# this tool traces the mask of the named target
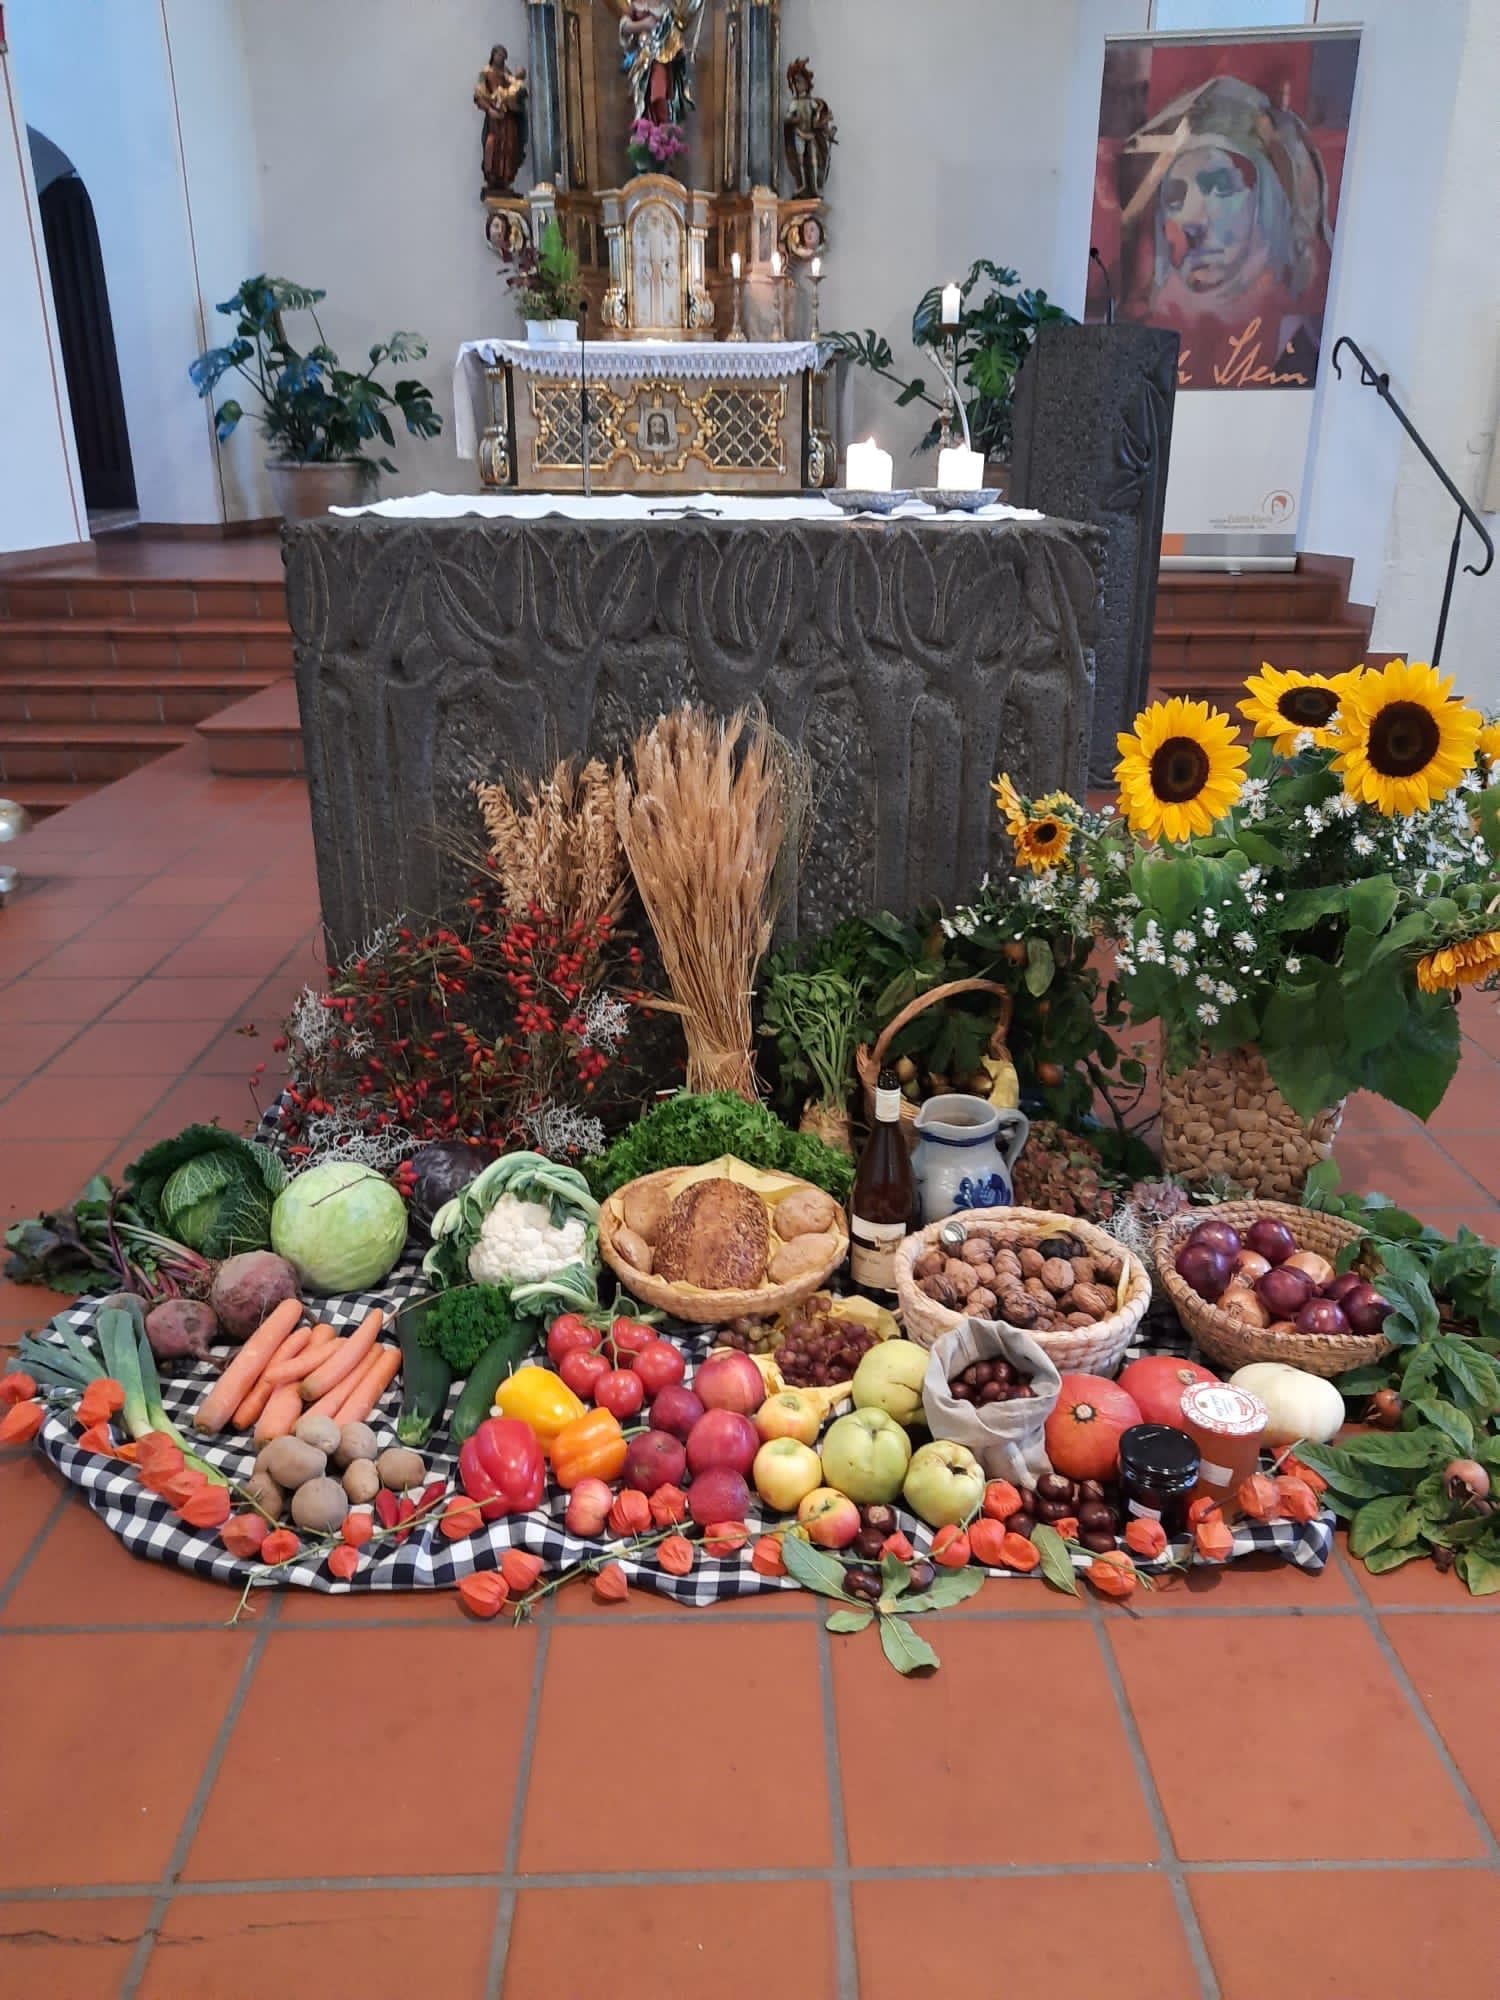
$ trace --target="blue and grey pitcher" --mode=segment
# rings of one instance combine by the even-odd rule
[[[1013,1198],[1012,1172],[1029,1133],[1029,1120],[1021,1111],[1001,1109],[975,1094],[951,1093],[934,1096],[923,1103],[914,1122],[918,1141],[912,1162],[923,1222],[933,1222],[959,1210],[1011,1205]]]

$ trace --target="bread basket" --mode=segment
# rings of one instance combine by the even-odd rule
[[[992,1224],[1034,1229],[1041,1235],[1065,1232],[1083,1242],[1090,1252],[1123,1262],[1118,1311],[1090,1326],[1050,1332],[1026,1330],[1061,1372],[1114,1373],[1131,1343],[1150,1302],[1150,1282],[1141,1259],[1094,1223],[1018,1206],[962,1211],[953,1218],[966,1224]],[[895,1265],[898,1306],[907,1338],[926,1346],[963,1323],[966,1315],[938,1304],[919,1289],[912,1267],[923,1252],[935,1246],[942,1219],[907,1237],[896,1252]]]
[[[927,1009],[964,993],[981,992],[994,996],[999,1002],[996,1025],[989,1042],[992,1052],[1003,1046],[1013,1010],[1013,996],[1005,987],[986,979],[969,979],[944,983],[919,996],[898,1012],[881,1032],[873,1046],[861,1043],[855,1051],[855,1064],[864,1091],[867,1116],[873,1117],[876,1084],[893,1042],[900,1031]],[[921,1106],[903,1097],[899,1116],[908,1124],[915,1120]]]
[[[802,1302],[823,1287],[845,1260],[849,1246],[847,1218],[839,1208],[828,1254],[816,1267],[787,1283],[732,1290],[712,1290],[668,1281],[638,1269],[621,1254],[616,1240],[623,1223],[623,1202],[632,1189],[677,1183],[684,1187],[721,1169],[769,1198],[773,1210],[773,1245],[775,1196],[812,1185],[792,1175],[746,1168],[738,1161],[722,1160],[698,1167],[676,1167],[643,1176],[607,1197],[601,1204],[598,1228],[599,1252],[633,1298],[685,1322],[713,1326],[741,1317],[771,1317]]]
[[[1199,1224],[1210,1219],[1227,1223],[1242,1234],[1258,1219],[1273,1219],[1285,1223],[1295,1235],[1299,1249],[1312,1251],[1335,1263],[1339,1252],[1364,1234],[1356,1225],[1324,1212],[1276,1202],[1248,1200],[1185,1210],[1162,1225],[1155,1236],[1154,1255],[1159,1279],[1178,1318],[1205,1355],[1222,1368],[1232,1370],[1256,1362],[1280,1362],[1326,1378],[1384,1358],[1393,1345],[1382,1335],[1323,1335],[1278,1331],[1252,1326],[1203,1299],[1178,1274],[1174,1264],[1178,1248]]]

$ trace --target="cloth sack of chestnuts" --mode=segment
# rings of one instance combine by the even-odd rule
[[[989,1479],[1005,1479],[1025,1491],[1035,1488],[1037,1477],[1051,1469],[1045,1450],[1044,1427],[1058,1400],[1061,1384],[1059,1370],[1036,1340],[1024,1331],[989,1320],[971,1318],[934,1341],[923,1386],[924,1415],[933,1437],[962,1444],[974,1453]],[[965,1402],[952,1394],[949,1383],[974,1362],[999,1358],[1009,1361],[1018,1376],[1029,1379],[1031,1396],[981,1404]]]

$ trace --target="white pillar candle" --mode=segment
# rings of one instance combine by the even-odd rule
[[[811,276],[815,279],[821,278],[822,273],[822,265],[820,256],[814,256],[811,262]]]
[[[941,296],[941,322],[946,327],[956,326],[960,320],[962,307],[961,289],[955,282],[944,287]]]
[[[984,459],[981,453],[959,446],[954,446],[940,450],[937,479],[939,489],[945,491],[980,491],[984,482]]]
[[[885,451],[872,439],[851,443],[846,453],[845,470],[845,485],[848,490],[863,492],[887,492],[892,490],[894,462],[891,454]]]
[[[741,254],[736,250],[731,254],[731,268],[733,279],[737,281],[741,278],[742,266]]]
[[[771,274],[774,279],[781,279],[783,264],[782,256],[779,250],[774,250],[771,255]]]

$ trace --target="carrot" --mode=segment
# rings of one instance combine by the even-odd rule
[[[296,1355],[289,1355],[284,1348],[273,1359],[262,1379],[275,1388],[290,1382],[299,1382],[336,1353],[340,1343],[331,1326],[324,1323],[311,1330],[314,1337]]]
[[[254,1429],[253,1438],[255,1445],[259,1447],[291,1431],[304,1411],[297,1384],[282,1384],[272,1389]]]
[[[302,1379],[301,1392],[304,1401],[310,1404],[318,1402],[337,1385],[348,1380],[363,1363],[374,1345],[384,1321],[383,1310],[374,1306],[367,1314],[353,1334],[339,1344],[339,1350],[317,1369]]]
[[[278,1304],[241,1348],[202,1401],[193,1418],[195,1430],[212,1435],[223,1430],[272,1357],[300,1322],[304,1309],[299,1300],[287,1299]]]
[[[288,1358],[306,1352],[315,1329],[309,1324],[297,1328],[282,1344],[273,1356],[267,1370],[254,1385],[233,1414],[232,1427],[241,1431],[250,1429],[260,1416],[272,1391],[283,1377],[271,1375],[271,1370],[282,1368]]]
[[[242,1432],[251,1429],[259,1419],[276,1387],[263,1375],[236,1409],[230,1424],[233,1429]]]
[[[336,1409],[335,1420],[341,1425],[366,1421],[399,1371],[401,1362],[400,1348],[383,1343],[376,1348],[374,1355],[360,1372],[346,1400]]]

